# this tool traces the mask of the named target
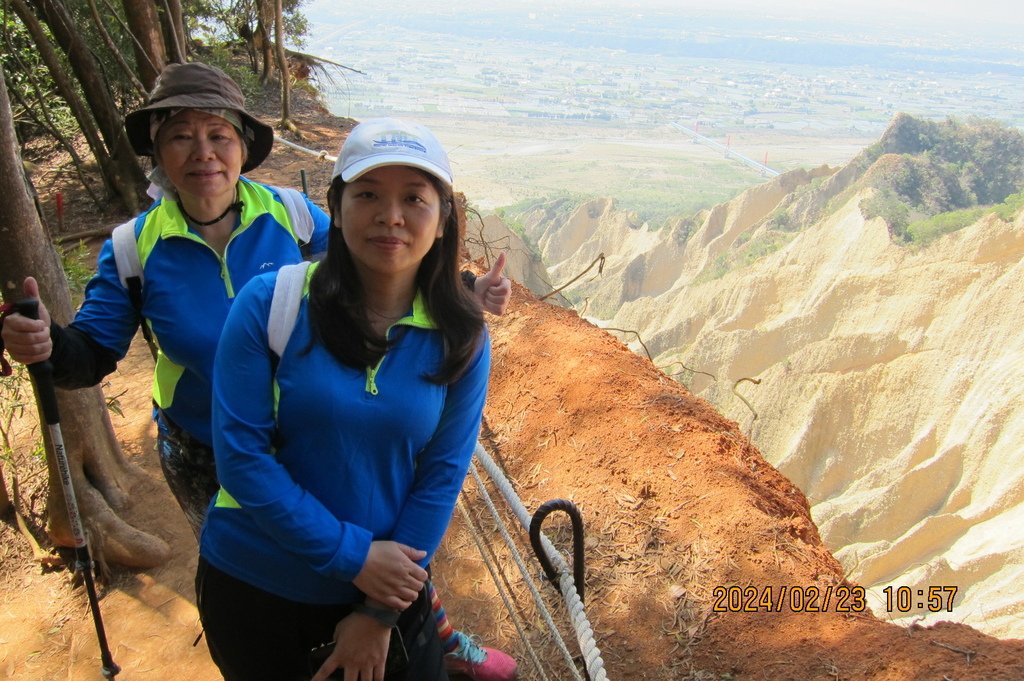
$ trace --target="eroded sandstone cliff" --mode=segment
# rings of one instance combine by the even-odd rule
[[[837,172],[827,168],[787,173],[701,215],[654,230],[615,210],[612,201],[593,201],[564,216],[540,209],[520,217],[528,235],[537,242],[553,282],[567,281],[602,253],[607,257],[603,274],[583,278],[567,290],[579,309],[602,326],[636,331],[642,341],[632,345],[740,424],[770,461],[806,493],[824,539],[842,561],[851,579],[872,588],[878,613],[885,612],[884,587],[912,587],[910,608],[891,615],[909,620],[951,619],[949,613],[930,614],[918,606],[930,586],[954,586],[958,589],[952,617],[995,635],[1024,637],[1024,468],[1018,465],[1024,445],[1024,213],[1004,219],[990,212],[968,226],[922,246],[903,244],[883,218],[865,219],[863,204],[878,195],[878,166],[922,137],[921,127],[900,117],[880,143]]]

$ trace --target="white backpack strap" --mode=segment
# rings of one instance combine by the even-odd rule
[[[141,285],[143,277],[142,267],[139,255],[135,231],[135,218],[116,227],[111,233],[111,237],[116,267],[121,284],[127,288],[129,277],[137,277]]]
[[[268,319],[268,334],[269,346],[278,358],[282,357],[295,325],[303,295],[309,261],[282,267],[278,272]]]
[[[117,272],[120,282],[126,289],[132,306],[139,318],[143,336],[155,361],[158,357],[158,346],[147,321],[143,315],[143,303],[142,286],[144,277],[135,232],[135,218],[118,226],[112,231],[111,238]]]
[[[278,194],[290,218],[292,229],[299,240],[300,244],[306,244],[310,242],[314,229],[314,222],[303,194],[297,190],[288,188],[272,187]]]

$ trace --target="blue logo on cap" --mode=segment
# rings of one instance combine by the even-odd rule
[[[418,139],[409,137],[402,133],[391,133],[390,135],[374,140],[373,144],[374,148],[379,148],[398,147],[410,149],[424,154],[428,153],[426,147]]]

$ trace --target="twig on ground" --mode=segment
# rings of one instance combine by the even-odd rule
[[[977,652],[958,648],[947,644],[932,640],[929,642],[933,645],[944,648],[957,653],[963,654],[966,658],[967,664],[970,665],[973,659],[977,654]]]

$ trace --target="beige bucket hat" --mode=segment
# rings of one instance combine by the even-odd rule
[[[242,122],[242,136],[247,147],[247,158],[241,170],[246,172],[255,168],[266,158],[272,148],[274,136],[272,128],[256,118],[245,110],[245,98],[240,88],[228,75],[218,68],[198,62],[182,64],[169,64],[161,73],[145,106],[125,116],[125,129],[133,148],[138,155],[153,156],[153,144],[150,135],[150,122],[152,113],[159,110],[188,108],[193,109],[229,109],[237,112]]]

